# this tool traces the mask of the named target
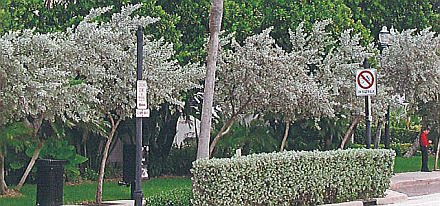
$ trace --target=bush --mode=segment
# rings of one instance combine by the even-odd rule
[[[158,194],[146,198],[147,206],[187,206],[192,205],[190,201],[192,197],[192,192],[190,187],[180,187],[182,188],[178,188],[168,191],[162,192]]]
[[[312,205],[341,202],[378,197],[382,197],[389,186],[393,170],[395,154],[394,150],[348,149],[349,150],[300,152],[292,151],[279,153],[256,154],[243,157],[218,159],[201,159],[194,162],[191,171],[193,175],[193,205]]]
[[[397,156],[401,157],[402,156],[407,152],[412,145],[412,143],[391,143],[390,145],[390,149],[394,150]],[[366,145],[356,144],[351,144],[347,145],[347,148],[351,148],[355,149],[366,148]],[[384,149],[385,147],[385,145],[383,144],[379,144],[379,149]],[[373,146],[375,145],[371,145],[371,148],[375,147]]]

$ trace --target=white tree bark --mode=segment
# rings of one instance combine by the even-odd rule
[[[197,159],[204,158],[209,158],[211,122],[213,105],[213,101],[215,81],[216,63],[219,46],[219,37],[221,26],[223,10],[223,0],[212,0],[209,21],[210,36],[208,44],[207,68],[206,72],[202,112],[201,119],[200,132],[198,144]]]

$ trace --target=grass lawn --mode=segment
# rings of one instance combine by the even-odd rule
[[[143,191],[144,197],[149,196],[178,187],[191,187],[191,180],[188,178],[159,178],[149,180],[143,183]],[[96,183],[86,183],[78,185],[64,185],[64,204],[68,204],[89,201],[94,201],[96,192]],[[24,197],[14,198],[0,198],[0,205],[9,206],[16,206],[35,205],[36,199],[36,185],[25,185],[21,191]],[[130,199],[130,187],[118,186],[117,182],[108,182],[103,184],[103,201],[109,200]]]
[[[396,157],[395,162],[394,171],[395,173],[410,172],[420,171],[421,167],[421,156],[412,156],[414,157],[406,158],[400,157]],[[434,156],[429,156],[428,165],[429,169],[432,170],[434,166],[435,158]]]

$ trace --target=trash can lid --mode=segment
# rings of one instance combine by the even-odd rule
[[[68,163],[68,161],[67,160],[63,160],[49,159],[37,159],[36,163],[38,167],[39,166],[43,166],[48,165],[46,166],[53,165],[63,165]]]

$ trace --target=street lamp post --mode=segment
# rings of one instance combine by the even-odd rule
[[[394,29],[392,26],[389,32],[386,26],[383,26],[381,31],[379,33],[379,44],[382,50],[387,47],[391,45],[393,40]],[[385,128],[385,148],[388,149],[390,148],[390,105],[388,105],[387,110]]]

